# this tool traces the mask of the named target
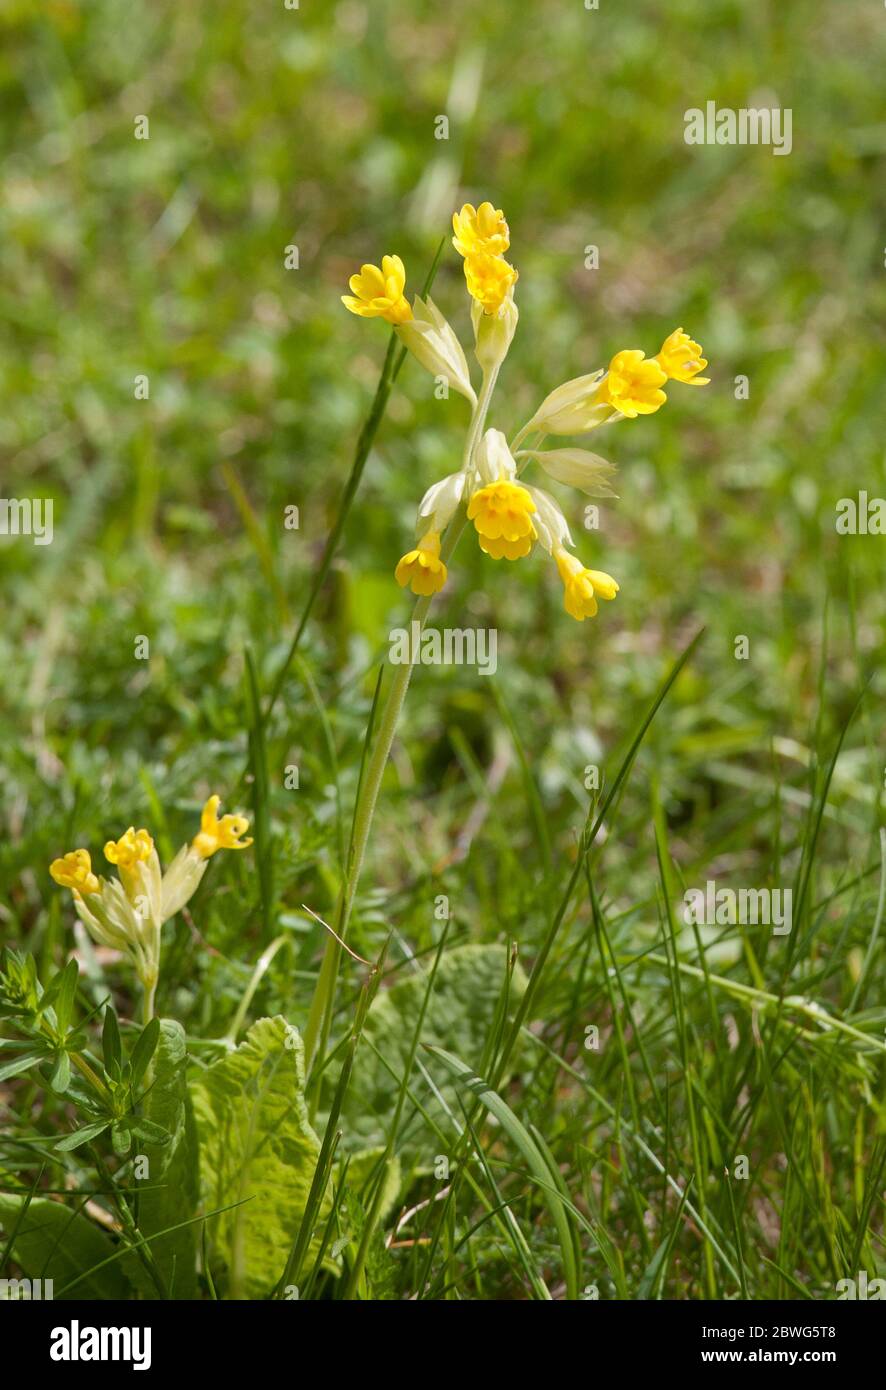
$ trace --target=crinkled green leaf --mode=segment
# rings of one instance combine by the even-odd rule
[[[304,1098],[304,1056],[300,1035],[281,1017],[262,1019],[250,1028],[241,1046],[215,1063],[191,1084],[200,1141],[201,1184],[204,1208],[209,1212],[233,1203],[241,1204],[207,1221],[207,1233],[212,1260],[227,1268],[229,1296],[255,1298],[268,1294],[281,1275],[301,1221],[320,1149],[319,1139],[310,1125]],[[325,1197],[310,1250],[315,1253],[331,1200]]]
[[[134,1122],[132,1132],[137,1136],[136,1173],[144,1170],[138,1159],[147,1158],[147,1171],[143,1176],[144,1191],[134,1182],[138,1195],[137,1220],[141,1235],[152,1238],[149,1249],[170,1297],[180,1300],[196,1298],[196,1258],[199,1222],[162,1235],[157,1234],[194,1217],[199,1199],[199,1168],[197,1131],[187,1085],[187,1051],[185,1034],[179,1022],[164,1019],[160,1023],[159,1037],[148,1077],[149,1088],[139,1108],[145,1123]],[[158,1298],[157,1289],[137,1255],[127,1256],[127,1273],[146,1298]]]
[[[344,1148],[354,1150],[368,1148],[384,1142],[427,985],[427,974],[412,974],[376,996],[369,1011],[344,1105]],[[506,956],[504,947],[470,944],[447,951],[441,959],[422,1030],[420,1041],[452,1050],[479,1068],[493,1026],[505,976]],[[440,1150],[440,1139],[408,1103],[397,1146],[399,1154],[430,1168]],[[461,1124],[461,1109],[452,1085],[442,1088],[443,1105],[422,1075],[419,1056],[410,1079],[410,1090],[445,1133],[455,1139],[456,1129],[446,1113],[447,1106]],[[525,988],[525,975],[518,965],[511,982],[510,1005],[515,1008]],[[388,1062],[399,1080],[395,1080],[382,1058]]]

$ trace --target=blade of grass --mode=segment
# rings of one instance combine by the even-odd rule
[[[351,1298],[362,1274],[371,1241],[378,1221],[388,1173],[394,1154],[408,1086],[439,965],[445,945],[451,919],[447,919],[444,925],[427,981],[404,1067],[402,1080],[397,1095],[382,1162],[379,1167],[374,1196],[361,1235],[360,1243],[345,1286],[344,1299]]]
[[[263,943],[268,946],[273,935],[274,916],[273,885],[273,848],[269,804],[269,787],[267,753],[265,734],[266,719],[262,712],[257,674],[251,649],[246,647],[246,661],[247,705],[249,712],[249,763],[252,775],[252,800],[254,820],[255,856],[258,870]]]
[[[551,1177],[546,1161],[528,1131],[506,1103],[488,1083],[455,1055],[441,1048],[425,1045],[428,1051],[437,1058],[456,1076],[463,1087],[474,1095],[495,1118],[522,1155],[544,1191],[545,1199],[557,1230],[568,1297],[575,1300],[578,1295],[578,1280],[572,1231],[560,1192],[551,1186]]]
[[[531,970],[526,990],[516,1012],[509,1035],[498,1061],[496,1071],[491,1080],[493,1087],[498,1084],[539,990],[547,961],[561,928],[584,867],[585,858],[592,848],[610,807],[625,781],[644,738],[658,711],[702,637],[704,629],[699,629],[672,667],[635,734],[621,763],[617,774],[595,818],[591,807],[581,838],[575,864],[558,907],[552,918]]]

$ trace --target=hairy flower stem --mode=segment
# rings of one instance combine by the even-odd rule
[[[358,795],[345,880],[339,896],[334,931],[343,941],[346,937],[381,784],[412,673],[412,664],[407,662],[397,667],[384,705],[372,752]],[[306,1069],[322,1067],[331,1030],[341,953],[339,941],[329,936],[304,1035]],[[498,372],[497,368],[484,375],[482,387],[471,420],[465,445],[463,469],[471,470],[475,448],[481,436]],[[441,555],[445,564],[450,558],[466,523],[464,510],[457,514],[445,532]],[[411,619],[423,630],[434,596],[418,598]]]

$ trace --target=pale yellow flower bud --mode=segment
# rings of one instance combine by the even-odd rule
[[[431,299],[423,300],[417,295],[413,302],[413,318],[398,325],[395,330],[400,340],[415,357],[434,377],[443,377],[450,386],[468,399],[473,407],[476,403],[476,395],[471,384],[469,371],[464,351],[453,329]]]
[[[574,487],[590,496],[616,496],[608,481],[616,471],[615,466],[600,456],[579,448],[569,448],[556,450],[530,450],[520,451],[519,457],[525,456],[534,460],[554,480],[568,486]]]
[[[472,321],[475,339],[475,356],[485,375],[499,368],[507,355],[517,327],[519,315],[513,296],[509,294],[496,313],[485,312],[482,304],[476,301],[472,304]]]

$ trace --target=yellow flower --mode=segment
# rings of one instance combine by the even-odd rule
[[[577,557],[560,548],[555,556],[559,573],[564,585],[564,608],[568,614],[579,621],[596,614],[598,607],[596,600],[597,596],[607,600],[613,599],[620,588],[615,580],[606,573],[585,568]]]
[[[416,595],[429,596],[442,589],[447,579],[447,567],[440,558],[440,535],[434,531],[428,531],[419,541],[417,547],[406,553],[397,564],[394,576],[402,588],[408,584]]]
[[[453,214],[452,223],[455,234],[452,240],[455,248],[464,258],[483,252],[498,256],[503,254],[510,246],[508,225],[501,210],[496,210],[490,202],[486,201],[476,208],[467,202],[459,212]]]
[[[474,493],[469,503],[467,517],[473,521],[478,534],[481,548],[493,558],[505,558],[512,560],[526,556],[537,536],[530,515],[536,511],[536,506],[529,492],[519,484],[503,480],[486,485]]]
[[[595,401],[610,405],[628,418],[654,413],[667,399],[664,391],[660,389],[667,379],[666,373],[656,359],[646,360],[642,350],[623,350],[613,357],[606,375],[595,393]]]
[[[55,882],[62,886],[70,888],[75,894],[87,895],[101,893],[100,879],[92,872],[90,853],[84,849],[78,849],[52,861],[49,871]]]
[[[681,327],[671,333],[665,341],[655,359],[668,378],[695,386],[709,385],[710,379],[697,375],[708,365],[707,360],[703,358],[701,346],[690,338]]]
[[[363,264],[360,274],[352,275],[349,281],[353,296],[341,296],[342,302],[351,312],[367,318],[380,317],[393,324],[404,323],[413,317],[412,310],[404,296],[405,278],[405,269],[400,256],[383,256],[381,269],[371,264]]]
[[[107,860],[122,870],[133,870],[137,864],[148,860],[154,848],[154,843],[149,833],[144,828],[136,831],[131,826],[118,841],[108,841],[103,849]]]
[[[219,820],[217,814],[221,799],[218,795],[212,795],[206,803],[201,816],[201,830],[192,842],[193,848],[202,859],[207,859],[220,849],[245,849],[253,843],[252,839],[241,839],[250,826],[247,818],[237,815],[225,815]]]
[[[500,257],[482,252],[467,257],[464,262],[464,270],[470,295],[483,309],[486,314],[497,314],[509,296],[518,276],[516,269]]]

